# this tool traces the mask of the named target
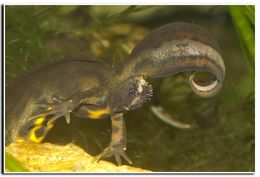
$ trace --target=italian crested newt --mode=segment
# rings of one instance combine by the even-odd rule
[[[16,82],[11,88],[6,91],[6,142],[30,140],[34,142],[41,142],[49,131],[54,125],[56,119],[64,117],[68,124],[72,113],[80,117],[95,119],[110,117],[112,124],[112,134],[110,143],[104,151],[97,156],[97,159],[104,157],[114,156],[118,164],[121,165],[121,156],[130,163],[132,163],[126,153],[126,130],[123,117],[125,112],[139,108],[152,97],[153,92],[152,87],[146,80],[148,78],[161,78],[183,72],[190,71],[194,71],[190,77],[190,84],[193,91],[198,95],[204,97],[208,97],[213,96],[219,92],[223,84],[225,73],[225,66],[221,54],[219,45],[213,36],[204,29],[197,25],[193,24],[179,22],[175,22],[166,25],[154,30],[138,43],[122,65],[117,67],[112,67],[93,61],[82,61],[78,60],[62,61],[45,67],[30,73]],[[210,73],[215,76],[215,80],[211,84],[204,86],[200,85],[193,80],[197,72],[205,72]]]

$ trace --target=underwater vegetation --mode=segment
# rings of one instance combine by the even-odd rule
[[[168,77],[163,80],[158,94],[155,99],[176,119],[191,125],[190,129],[180,129],[167,124],[158,119],[150,110],[151,103],[146,103],[142,108],[126,113],[125,118],[128,136],[128,147],[127,152],[135,166],[154,171],[188,172],[199,171],[254,171],[254,107],[255,102],[254,93],[254,62],[255,58],[254,35],[254,6],[5,6],[5,25],[6,41],[5,45],[6,89],[19,77],[29,71],[47,64],[66,59],[93,59],[111,65],[118,65],[122,64],[135,45],[151,30],[171,22],[180,21],[198,24],[212,33],[220,44],[226,67],[226,78],[221,92],[216,96],[209,98],[202,98],[195,95],[190,88],[188,81],[189,72]],[[95,155],[102,151],[108,144],[111,132],[110,119],[91,120],[83,119],[72,119],[68,126],[64,119],[59,119],[44,141],[56,144],[65,144],[73,142],[81,147],[90,154]],[[6,167],[11,171],[23,171],[12,158],[6,155]],[[152,83],[156,85],[157,79],[151,79]],[[104,160],[115,162],[113,158],[108,158]]]

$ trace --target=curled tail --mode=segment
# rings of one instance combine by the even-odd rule
[[[213,74],[215,77],[215,81],[208,85],[204,86],[198,84],[194,80],[196,74],[194,72],[190,77],[190,82],[192,90],[198,95],[204,97],[209,97],[215,95],[222,87],[225,76],[225,66],[223,61],[218,43],[212,35],[204,29],[197,25],[185,23],[175,22],[164,26],[153,31],[140,42],[135,48],[122,68],[123,77],[129,77],[133,75],[141,75],[156,78],[172,75],[182,72],[192,71],[199,72],[207,72]]]

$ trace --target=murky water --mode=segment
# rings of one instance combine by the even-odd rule
[[[214,35],[220,44],[226,67],[226,77],[222,91],[214,97],[205,99],[193,94],[188,83],[189,73],[175,75],[164,79],[156,99],[174,118],[192,125],[191,129],[178,129],[167,124],[158,119],[150,110],[151,102],[145,104],[142,108],[126,113],[125,118],[128,135],[128,148],[127,152],[133,161],[133,165],[155,171],[183,171],[187,172],[194,171],[254,171],[254,91],[253,80],[250,76],[235,30],[229,15],[227,7],[223,6],[162,6],[140,7],[117,13],[127,8],[122,6],[80,6],[54,7],[44,6],[40,7],[34,6],[22,7],[6,6],[6,89],[18,77],[27,71],[52,62],[66,58],[94,59],[105,63],[117,65],[121,64],[134,46],[139,41],[151,30],[162,25],[175,21],[181,21],[193,23],[203,26]],[[58,144],[73,142],[81,146],[88,152],[94,155],[101,152],[109,143],[111,131],[109,119],[92,120],[73,117],[69,125],[62,119],[58,120],[55,127],[44,140]],[[153,83],[159,82],[156,80],[149,80]],[[106,159],[113,162],[113,158]]]

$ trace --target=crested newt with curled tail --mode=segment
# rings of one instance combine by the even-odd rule
[[[39,69],[18,80],[11,88],[6,91],[6,117],[5,121],[6,131],[6,142],[9,143],[14,141],[27,140],[35,142],[41,142],[49,131],[55,124],[56,120],[63,117],[69,124],[71,114],[81,117],[96,119],[110,117],[112,124],[112,134],[110,144],[96,158],[97,160],[103,157],[114,156],[120,166],[122,157],[130,163],[132,163],[126,152],[126,128],[123,117],[125,112],[139,108],[152,97],[153,93],[152,86],[145,80],[148,78],[161,78],[183,72],[192,71],[189,81],[192,89],[195,94],[204,97],[210,97],[216,95],[222,88],[225,76],[225,67],[218,43],[214,37],[208,32],[198,25],[180,22],[175,22],[166,25],[154,30],[139,42],[121,66],[112,67],[93,61],[83,60],[78,60],[62,61]],[[196,72],[205,72],[210,73],[215,76],[215,80],[211,83],[207,85],[201,85],[195,82]]]

